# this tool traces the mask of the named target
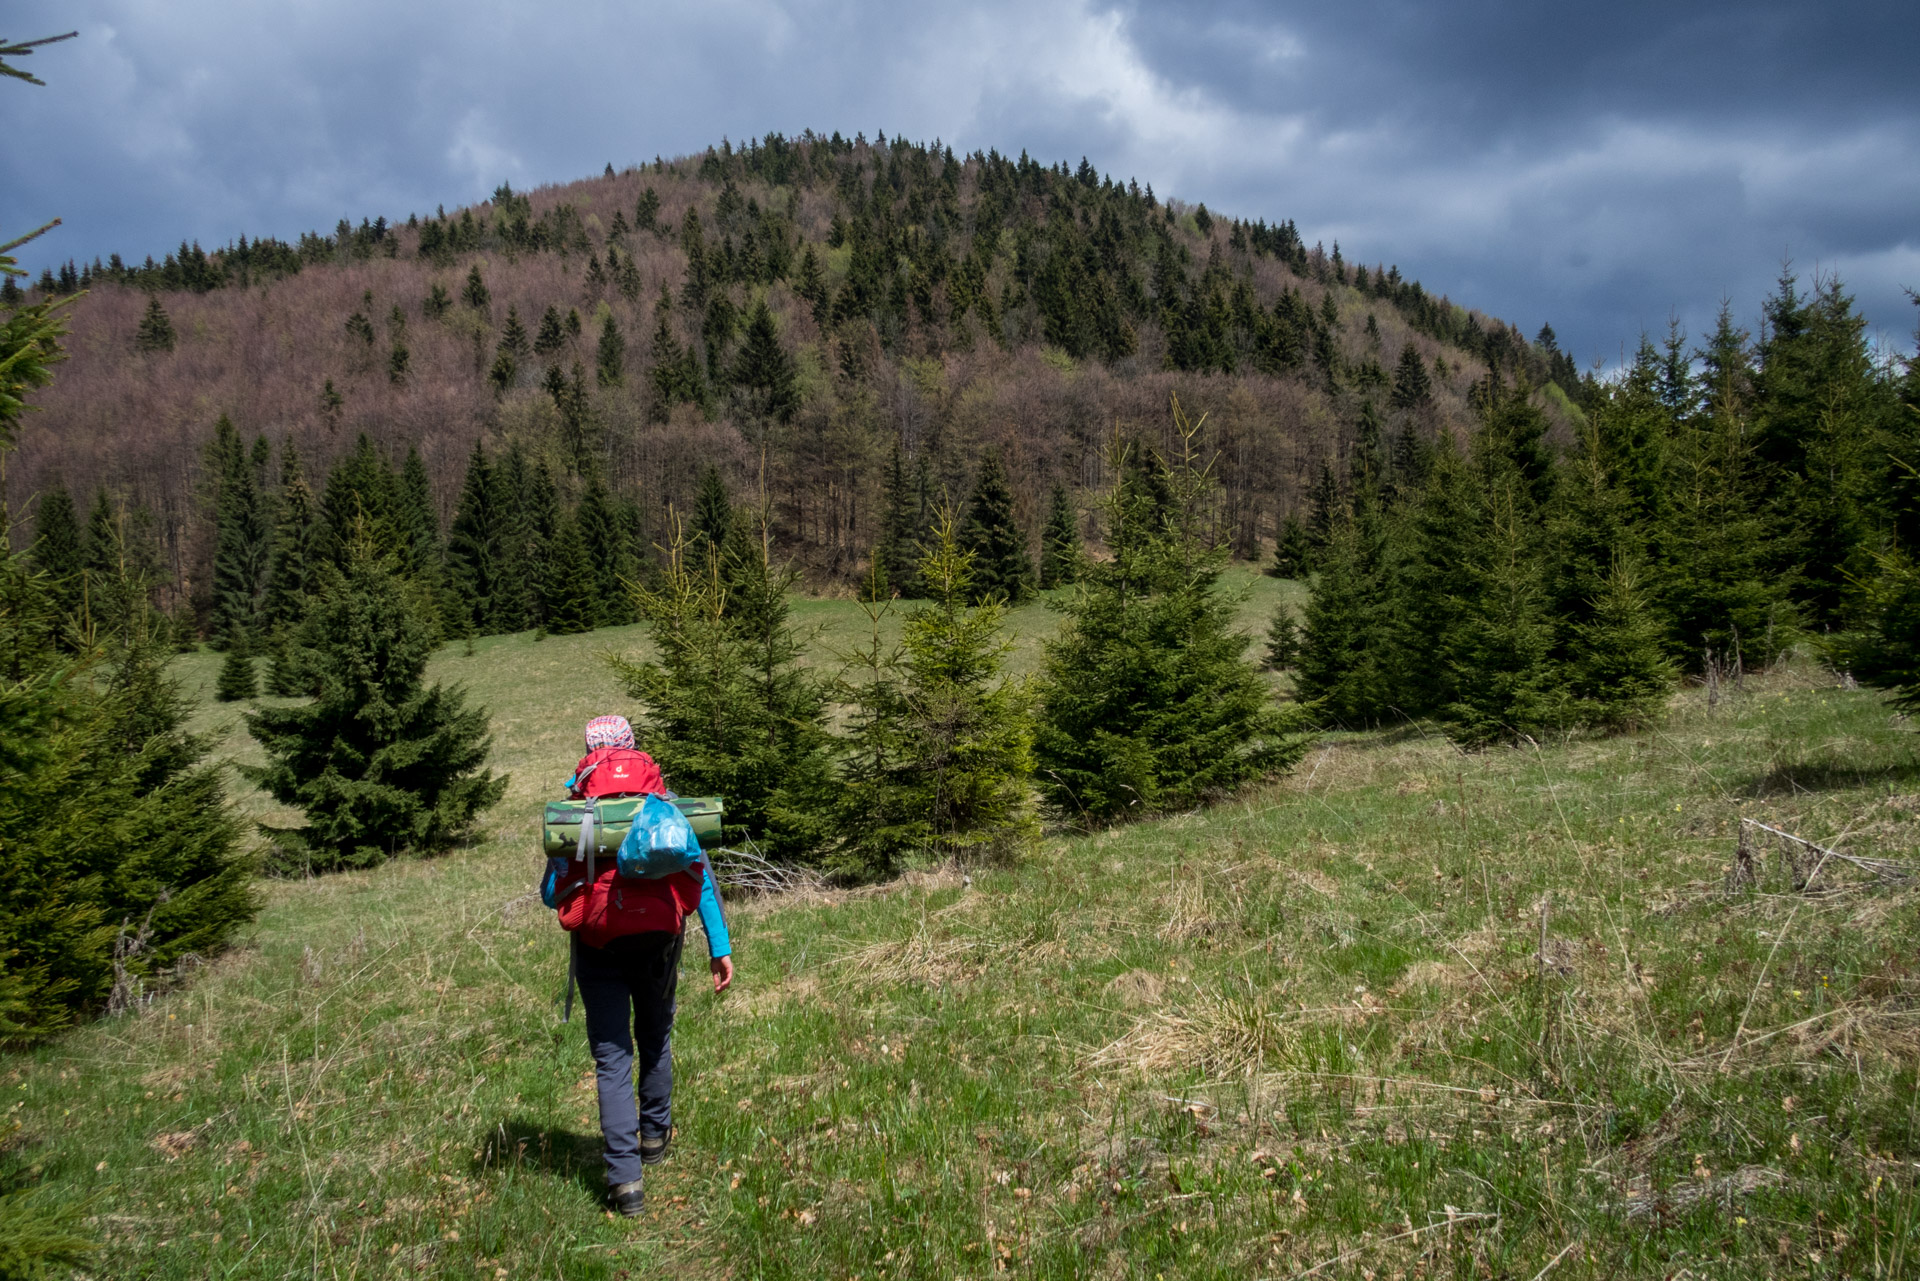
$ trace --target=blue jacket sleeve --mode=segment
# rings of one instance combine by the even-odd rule
[[[707,938],[710,957],[714,959],[731,956],[730,940],[710,867],[703,855],[699,865],[699,873],[702,885],[698,910],[703,930]]]

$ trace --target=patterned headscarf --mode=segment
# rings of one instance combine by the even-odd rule
[[[634,749],[635,739],[631,726],[625,717],[616,715],[601,715],[590,720],[585,727],[585,744],[589,752],[601,748],[619,748]]]

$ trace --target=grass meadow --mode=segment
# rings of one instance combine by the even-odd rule
[[[536,805],[572,763],[580,723],[624,703],[595,653],[640,645],[637,630],[574,638],[495,637],[433,663],[493,710],[496,760],[514,779],[482,842],[446,856],[313,880],[263,883],[265,909],[246,943],[146,1009],[0,1063],[17,1159],[86,1204],[102,1277],[972,1277],[1493,1278],[1914,1276],[1920,1224],[1913,1183],[1920,1156],[1920,893],[1877,867],[1739,835],[1749,817],[1861,859],[1913,860],[1920,829],[1920,758],[1913,726],[1811,667],[1757,674],[1716,702],[1684,691],[1659,731],[1463,754],[1421,727],[1322,739],[1292,776],[1208,809],[1086,835],[1054,833],[1019,867],[920,870],[884,886],[732,903],[737,987],[716,999],[694,945],[681,981],[675,1149],[650,1175],[646,1216],[620,1221],[603,1212],[590,1066],[580,1026],[557,1022],[565,939],[534,897]],[[823,655],[856,639],[864,618],[850,601],[799,603]],[[1034,606],[1011,616],[1015,668],[1029,671],[1057,616]],[[235,708],[207,704],[200,721],[231,757],[248,756]],[[1291,585],[1255,579],[1244,611],[1253,629]],[[215,657],[182,659],[187,684],[211,689]]]

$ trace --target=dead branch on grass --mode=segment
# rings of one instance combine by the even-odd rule
[[[1647,1189],[1629,1196],[1620,1206],[1628,1219],[1645,1218],[1684,1211],[1704,1201],[1712,1200],[1731,1213],[1735,1196],[1747,1195],[1759,1189],[1779,1186],[1787,1182],[1785,1174],[1768,1167],[1747,1164],[1727,1175],[1702,1181],[1679,1184],[1660,1192]]]
[[[1725,877],[1727,893],[1758,886],[1763,871],[1764,851],[1749,835],[1763,833],[1773,839],[1760,844],[1773,846],[1776,865],[1796,893],[1813,896],[1828,895],[1856,889],[1862,885],[1815,885],[1819,872],[1830,863],[1844,863],[1871,874],[1880,885],[1900,885],[1920,873],[1920,865],[1905,861],[1854,855],[1824,846],[1752,818],[1742,818],[1734,860]]]
[[[748,839],[741,848],[728,847],[716,850],[708,857],[719,888],[739,893],[761,895],[777,895],[805,891],[819,891],[825,888],[825,879],[813,870],[774,863],[761,854],[754,842]]]

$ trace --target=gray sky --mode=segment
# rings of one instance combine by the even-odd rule
[[[900,5],[861,0],[708,0],[700,5],[587,1],[175,0],[27,0],[9,6],[6,35],[22,39],[78,28],[83,35],[25,62],[49,87],[0,86],[10,136],[0,158],[0,232],[13,233],[57,213],[67,220],[26,261],[162,253],[187,238],[211,247],[241,233],[278,235],[481,199],[503,178],[524,187],[771,131],[866,131],[1094,164],[1227,214],[1296,220],[1307,240],[1339,241],[1350,259],[1396,263],[1431,287],[1533,330],[1547,320],[1582,361],[1617,355],[1676,311],[1697,334],[1725,296],[1750,327],[1786,256],[1801,270],[1839,272],[1885,341],[1908,349],[1916,315],[1902,288],[1920,285],[1920,23],[1892,2],[1721,3],[1681,0],[1566,6],[1498,0],[1362,0],[1342,5],[1200,0],[1103,5],[1056,0]]]

